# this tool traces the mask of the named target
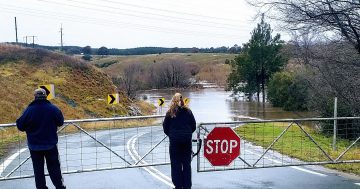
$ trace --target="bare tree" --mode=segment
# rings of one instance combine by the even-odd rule
[[[333,32],[339,34],[344,38],[360,53],[360,1],[350,0],[255,0],[253,1],[249,1],[249,3],[259,8],[259,12],[265,12],[268,17],[278,20],[285,24],[284,27],[291,30],[301,30],[305,28],[318,31],[319,32]]]
[[[123,88],[126,92],[127,95],[131,98],[135,98],[136,92],[140,87],[141,83],[140,76],[142,72],[142,67],[140,63],[133,63],[131,64],[125,65],[121,74],[119,78],[120,83],[119,83],[121,88]]]
[[[161,63],[162,64],[154,64],[150,70],[151,79],[150,80],[154,83],[157,88],[168,87],[185,87],[189,85],[189,78],[191,77],[191,73],[189,67],[185,62],[177,60],[169,60],[169,61]]]

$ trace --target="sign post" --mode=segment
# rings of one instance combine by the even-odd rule
[[[158,113],[162,114],[162,107],[164,106],[165,102],[165,98],[161,97],[163,98],[159,98],[158,101],[159,110],[160,112]]]
[[[233,160],[237,158],[240,154],[240,139],[239,137],[231,128],[227,127],[215,127],[208,135],[206,139],[203,141],[205,141],[204,146],[205,144],[204,151],[204,157],[210,162],[212,166],[227,166],[231,164]]]
[[[49,84],[45,85],[41,85],[37,87],[44,89],[46,91],[47,99],[48,100],[54,99],[55,97],[55,93],[54,84]]]
[[[107,100],[108,98],[108,103],[109,105],[118,104],[119,102],[119,94],[109,94]]]

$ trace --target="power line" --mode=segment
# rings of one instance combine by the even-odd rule
[[[225,38],[232,37],[237,38],[239,37],[234,35],[218,34],[212,33],[198,32],[186,30],[182,30],[180,31],[168,28],[157,27],[153,26],[142,25],[117,21],[103,20],[99,20],[98,18],[84,17],[80,17],[72,15],[67,16],[66,14],[55,14],[52,12],[49,14],[39,13],[42,12],[47,12],[45,11],[38,10],[36,9],[32,9],[20,10],[20,12],[16,11],[20,9],[12,8],[3,8],[1,9],[16,10],[14,11],[20,14],[24,14],[42,17],[43,18],[48,18],[47,15],[53,16],[57,19],[61,18],[61,17],[66,19],[72,22],[81,23],[95,23],[98,25],[108,25],[112,26],[115,24],[119,24],[132,27],[138,28],[144,30],[155,31],[159,31],[168,33],[169,32],[178,34],[196,36],[194,35],[205,36],[203,35],[222,37],[227,37]],[[24,8],[19,8],[22,9],[26,9]],[[33,10],[33,12],[30,11]]]
[[[165,12],[178,14],[183,15],[188,15],[192,16],[214,19],[219,20],[223,20],[231,21],[240,22],[239,20],[224,18],[209,16],[204,15],[196,14],[189,13],[176,11],[172,10],[161,9],[152,7],[148,7],[140,5],[131,4],[122,2],[119,2],[111,0],[103,0],[101,1],[109,2],[115,4],[121,4],[127,6],[138,8],[148,9],[153,10]]]
[[[98,4],[90,3],[87,2],[86,5],[92,5],[97,7],[97,8],[89,7],[85,7],[83,2],[74,0],[63,0],[77,3],[81,3],[81,6],[72,4],[68,4],[57,2],[46,0],[37,0],[39,1],[47,3],[54,4],[76,8],[101,12],[106,13],[111,13],[121,15],[136,17],[151,20],[153,20],[149,15],[157,16],[156,20],[161,20],[173,23],[175,22],[188,24],[195,25],[199,25],[218,28],[225,28],[229,29],[236,30],[240,27],[237,25],[226,24],[218,22],[214,22],[205,20],[196,20],[188,18],[181,17],[181,18],[168,15],[144,12],[133,10],[124,9],[107,6]],[[138,15],[130,13],[117,12],[119,11],[117,10],[124,10],[126,11],[137,12],[144,15]],[[116,10],[117,11],[112,11],[108,10],[100,9],[98,7],[103,7]],[[211,24],[213,25],[206,25],[203,23]],[[196,22],[198,23],[193,23]]]

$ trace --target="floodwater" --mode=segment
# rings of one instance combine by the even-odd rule
[[[290,112],[284,111],[280,108],[273,107],[268,103],[266,103],[264,108],[262,103],[250,102],[241,98],[237,100],[231,96],[232,92],[225,91],[221,88],[206,88],[204,89],[192,89],[170,90],[157,90],[143,91],[138,94],[139,98],[146,98],[148,102],[153,103],[157,108],[157,114],[165,114],[170,102],[171,98],[176,92],[180,92],[185,97],[190,99],[189,107],[192,110],[197,122],[208,122],[233,121],[243,119],[249,117],[253,117],[263,119],[299,118],[309,117],[313,117],[315,116],[308,112]],[[164,107],[158,107],[158,99],[162,97],[166,98]]]

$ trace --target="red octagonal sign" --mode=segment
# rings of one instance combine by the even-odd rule
[[[213,166],[226,166],[228,165],[235,159],[240,155],[240,139],[238,135],[230,128],[226,127],[215,127],[208,135],[206,139],[204,140],[205,144],[204,151],[204,155]]]

